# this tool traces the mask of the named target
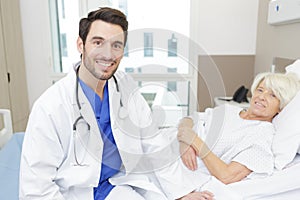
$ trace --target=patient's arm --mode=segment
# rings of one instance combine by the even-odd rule
[[[197,168],[197,155],[194,149],[189,145],[183,142],[180,142],[180,152],[181,158],[184,164],[188,169],[192,170],[196,170]],[[185,117],[181,119],[178,125],[178,129],[191,128],[192,128],[194,124],[192,119],[188,117]]]
[[[177,136],[179,141],[188,144],[192,146],[196,153],[202,160],[209,172],[223,183],[227,184],[239,181],[241,180],[251,173],[251,170],[250,170],[245,166],[237,162],[232,162],[228,164],[225,163],[212,152],[209,149],[203,141],[197,135],[191,128],[187,128],[186,127],[178,129],[178,134]]]
[[[227,164],[220,159],[214,154],[211,151],[206,157],[202,158],[203,161],[205,165],[212,175],[219,179],[219,180],[225,184],[227,184],[239,181],[243,179],[253,171],[250,170],[245,166],[237,162],[232,162],[228,164]]]

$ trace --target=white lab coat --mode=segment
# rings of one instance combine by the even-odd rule
[[[93,110],[88,100],[84,94],[79,83],[79,88],[78,95],[81,106],[81,113],[84,119],[90,126],[90,133],[88,133],[86,123],[79,122],[77,126],[78,131],[75,137],[79,137],[83,140],[73,139],[73,123],[80,115],[76,100],[75,86],[76,80],[76,74],[74,69],[70,73],[47,90],[35,103],[29,118],[24,140],[21,159],[20,174],[20,186],[19,193],[20,199],[47,199],[88,200],[93,198],[93,187],[97,187],[100,178],[103,143],[94,114]],[[154,191],[163,195],[153,183],[149,181],[148,176],[138,174],[132,175],[132,173],[147,170],[148,164],[142,163],[140,167],[140,158],[147,149],[147,144],[142,140],[143,134],[149,133],[151,122],[151,112],[146,102],[136,89],[132,79],[120,71],[115,73],[121,93],[116,92],[116,85],[112,77],[108,82],[111,124],[113,135],[123,163],[124,175],[119,175],[121,182],[118,177],[114,179],[114,184],[123,184],[132,178],[136,180],[139,180],[137,186],[144,187],[144,191]],[[128,116],[124,119],[120,119],[118,113],[120,106],[120,95],[124,106],[128,111]],[[77,166],[75,159],[74,151],[76,151],[76,155],[78,162],[84,166]]]

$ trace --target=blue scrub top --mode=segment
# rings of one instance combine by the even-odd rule
[[[94,200],[104,200],[107,196],[114,186],[109,183],[108,179],[117,173],[120,169],[122,163],[121,158],[114,139],[112,132],[110,120],[109,102],[108,85],[107,81],[104,88],[103,99],[101,100],[99,96],[89,87],[82,81],[80,79],[80,84],[94,111],[96,119],[97,119],[98,125],[104,145],[102,157],[100,180],[99,181],[98,187],[94,188]]]

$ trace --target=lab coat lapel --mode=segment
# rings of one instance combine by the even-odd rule
[[[87,98],[83,92],[79,84],[78,93],[78,95],[81,106],[81,114],[86,122],[90,125],[90,136],[87,135],[88,134],[83,133],[79,133],[79,137],[87,139],[88,141],[87,151],[94,157],[100,161],[101,161],[103,148],[103,142],[100,133],[99,129],[95,116],[94,112]],[[80,135],[81,134],[85,134],[85,135]]]
[[[127,93],[123,91],[121,92],[122,89],[124,90],[124,88],[120,88],[120,92],[117,92],[115,84],[112,78],[109,81],[109,89],[110,113],[112,130],[114,138],[124,165],[127,172],[133,171],[137,166],[140,160],[141,156],[143,156],[143,152],[141,144],[141,138],[139,137],[140,131],[132,122],[129,116],[123,119],[120,118],[118,114],[119,114],[120,104],[120,100],[122,97],[122,102],[125,109],[129,108],[128,107],[126,99],[128,99]],[[131,132],[129,133],[125,130],[130,130]],[[120,87],[122,83],[119,83],[119,87]],[[135,134],[134,136],[131,134]]]

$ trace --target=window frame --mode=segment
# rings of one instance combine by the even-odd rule
[[[168,76],[168,81],[188,81],[190,86],[189,90],[190,92],[189,103],[188,101],[189,107],[188,114],[196,110],[197,110],[197,87],[198,75],[197,70],[198,56],[191,56],[194,50],[189,46],[188,58],[189,62],[188,67],[188,73],[184,74],[174,73],[175,74],[155,74],[157,73],[147,74],[139,73],[138,70],[134,70],[134,72],[129,74],[133,77],[133,79],[138,82],[143,81],[166,81],[166,75]],[[79,8],[79,16],[85,16],[89,11],[93,4],[96,4],[96,0],[78,0]],[[59,71],[63,71],[60,63],[60,66],[58,72],[54,72],[51,76],[53,81],[54,82],[67,74]],[[192,16],[197,13],[196,9],[193,9],[193,2],[198,0],[190,0],[190,9],[191,13],[190,18],[190,24],[195,20]],[[56,47],[60,51],[54,51],[55,47],[54,49],[52,45],[52,53],[51,51],[52,60],[55,56],[54,55],[58,53],[61,55],[61,47]],[[190,34],[191,32],[190,38],[194,38],[191,36],[195,34],[192,32],[196,30],[190,25]],[[124,57],[130,57],[130,52],[124,52]],[[167,53],[167,58],[173,57]],[[58,27],[56,31],[59,31],[59,27]],[[56,64],[52,63],[52,67]],[[49,26],[53,26],[53,24]],[[61,64],[61,59],[59,62],[60,62]],[[48,0],[51,1],[53,0]]]

